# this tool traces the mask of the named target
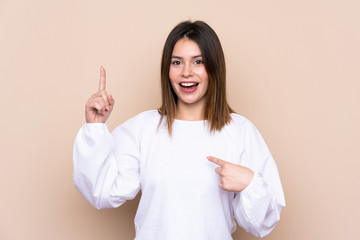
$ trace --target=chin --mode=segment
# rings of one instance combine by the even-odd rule
[[[178,98],[178,103],[179,101],[183,103],[183,104],[190,105],[194,105],[204,102],[204,99],[196,99],[182,98],[184,99]]]

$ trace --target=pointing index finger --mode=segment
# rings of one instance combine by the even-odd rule
[[[208,156],[207,158],[209,161],[214,163],[220,166],[223,166],[226,162],[227,164],[227,162],[218,158],[212,156]]]
[[[99,91],[104,91],[106,87],[106,74],[105,70],[101,65],[100,70],[100,78],[99,87]]]

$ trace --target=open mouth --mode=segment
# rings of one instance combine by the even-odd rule
[[[179,84],[181,85],[180,86],[184,88],[190,88],[195,87],[199,85],[199,83],[191,82],[183,82]]]

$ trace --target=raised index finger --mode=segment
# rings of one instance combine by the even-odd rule
[[[106,74],[105,70],[101,65],[100,70],[100,78],[99,87],[99,91],[101,91],[105,90],[106,86]]]
[[[212,156],[208,156],[207,158],[209,161],[214,163],[222,167],[226,162],[227,164],[227,162],[218,158]]]

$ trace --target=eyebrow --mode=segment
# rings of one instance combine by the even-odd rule
[[[192,59],[199,58],[197,57],[202,57],[202,54],[198,55],[192,56]],[[182,57],[173,55],[172,58],[180,59],[184,59]]]

